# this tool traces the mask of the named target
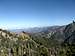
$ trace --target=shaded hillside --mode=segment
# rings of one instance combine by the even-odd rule
[[[73,21],[74,22],[66,26],[65,31],[64,29],[64,33],[65,39],[63,44],[64,44],[65,51],[67,56],[74,56],[75,54],[75,22]]]
[[[69,42],[70,43],[75,42],[75,22],[72,23],[66,26],[65,31],[64,29],[65,39],[66,37],[65,42]]]

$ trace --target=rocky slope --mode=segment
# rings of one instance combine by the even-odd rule
[[[28,33],[24,32],[18,34],[10,32],[9,32],[5,30],[0,29],[0,56],[32,56],[43,55],[48,56],[48,48],[44,47],[46,46],[40,45],[40,44],[35,42],[29,35]]]

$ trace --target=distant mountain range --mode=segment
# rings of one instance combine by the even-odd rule
[[[29,33],[33,33],[46,32],[51,32],[59,30],[61,30],[66,26],[50,26],[46,27],[37,27],[29,28],[25,29],[27,28],[23,29],[17,29],[9,30],[9,31],[18,33],[24,31]]]

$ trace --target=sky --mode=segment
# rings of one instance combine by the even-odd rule
[[[0,28],[9,29],[18,29],[22,28],[37,27],[49,26],[60,25],[65,25],[71,23],[74,19],[75,21],[75,0],[0,0]]]

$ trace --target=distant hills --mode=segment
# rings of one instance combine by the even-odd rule
[[[22,29],[18,29],[8,30],[12,32],[16,32],[16,33],[24,31],[29,33],[33,33],[46,32],[51,32],[59,30],[58,29],[62,30],[65,26],[49,26],[45,27],[38,27],[28,28]]]

